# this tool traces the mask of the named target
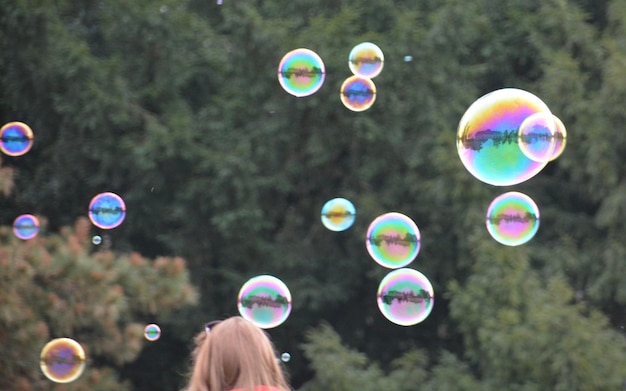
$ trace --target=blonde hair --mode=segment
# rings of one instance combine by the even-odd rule
[[[261,385],[274,387],[279,391],[290,391],[289,387],[282,369],[277,361],[274,346],[265,332],[250,322],[240,317],[231,317],[214,326],[209,333],[203,331],[195,337],[196,346],[192,354],[193,366],[190,380],[185,391],[227,391],[237,389],[253,391],[255,387]]]

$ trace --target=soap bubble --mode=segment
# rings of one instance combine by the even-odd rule
[[[534,161],[541,162],[545,162],[550,160],[553,154],[556,143],[555,133],[556,124],[555,126],[554,116],[550,113],[539,112],[529,116],[521,123],[518,133],[518,144],[524,155]]]
[[[391,272],[380,282],[378,289],[377,298],[378,306],[381,312],[387,319],[396,324],[404,326],[410,326],[421,322],[427,318],[433,309],[434,301],[434,295],[433,288],[428,278],[421,273],[415,270],[407,268],[402,268]]]
[[[276,327],[282,324],[288,317],[291,311],[291,293],[285,284],[279,279],[270,275],[260,275],[250,279],[242,286],[238,295],[238,309],[242,317],[250,321],[261,328],[267,329]]]
[[[420,232],[417,226],[411,218],[400,213],[394,212],[390,212],[377,217],[369,226],[366,236],[366,248],[371,257],[380,265],[387,268],[394,269],[406,266],[414,260],[418,254],[421,245],[420,240]]]
[[[350,51],[348,64],[350,69],[353,74],[364,78],[372,79],[380,74],[384,65],[384,56],[382,51],[376,44],[369,42],[364,42],[357,45]]]
[[[58,383],[68,383],[74,381],[83,373],[85,366],[85,354],[81,345],[72,339],[68,338],[58,338],[50,341],[43,348],[40,355],[40,367],[45,376],[52,381]]]
[[[370,108],[374,104],[376,97],[376,87],[372,80],[358,76],[350,76],[343,83],[340,90],[340,98],[345,107],[353,111],[358,112],[364,111]]]
[[[89,218],[94,225],[102,229],[112,229],[120,225],[124,220],[126,213],[126,208],[123,199],[115,193],[106,192],[96,195],[91,201],[89,207]]]
[[[149,324],[145,326],[144,331],[144,335],[145,339],[152,342],[157,340],[159,339],[161,335],[161,331],[160,327],[156,324]]]
[[[352,226],[355,220],[356,211],[354,205],[348,200],[344,198],[335,198],[326,202],[322,208],[321,213],[321,221],[326,228],[332,231],[342,231],[346,230]]]
[[[548,162],[537,162],[525,156],[518,144],[518,135],[520,126],[526,118],[536,113],[552,114],[547,105],[536,96],[529,92],[519,89],[507,88],[494,91],[485,95],[474,102],[467,110],[459,122],[457,137],[457,148],[461,161],[469,172],[480,181],[496,186],[507,186],[521,183],[533,177],[543,169]]]
[[[12,156],[20,156],[25,154],[32,148],[34,136],[33,132],[29,126],[21,122],[11,122],[4,125],[0,130],[0,150],[7,155]]]
[[[28,214],[24,214],[19,216],[14,220],[13,227],[13,231],[16,237],[25,240],[31,239],[37,236],[39,232],[40,228],[40,224],[38,219],[34,215]]]
[[[284,362],[289,362],[291,358],[291,355],[287,352],[285,352],[281,354],[281,361]]]
[[[556,142],[550,161],[557,159],[563,152],[566,146],[567,134],[566,128],[561,120],[556,116],[554,116],[555,128],[555,138]]]
[[[92,243],[95,245],[100,245],[102,242],[102,237],[99,235],[94,235],[92,238]]]
[[[491,203],[488,209],[486,217],[486,223],[487,229],[491,236],[497,241],[502,244],[510,246],[517,246],[525,243],[534,237],[538,230],[540,221],[539,210],[536,204],[528,195],[518,192],[507,192],[495,198]]]
[[[325,77],[325,67],[323,61],[316,53],[309,49],[300,48],[291,51],[284,55],[279,64],[278,69],[278,80],[283,89],[290,94],[299,97],[303,97],[311,95],[318,91],[324,83]]]

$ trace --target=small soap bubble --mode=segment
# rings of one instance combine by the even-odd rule
[[[556,133],[554,117],[551,113],[540,112],[529,116],[521,124],[518,133],[518,144],[525,156],[534,161],[541,162],[549,161],[553,155],[554,150],[556,143],[555,133]]]
[[[553,161],[559,157],[563,152],[565,150],[567,137],[567,132],[565,127],[562,121],[556,116],[554,116],[555,128],[555,138],[556,142],[550,161]]]
[[[304,48],[300,48],[291,51],[284,55],[279,64],[278,69],[278,80],[283,89],[290,94],[299,97],[303,97],[311,95],[318,91],[323,84],[326,76],[324,63],[318,54],[311,50]]]
[[[144,331],[144,335],[145,339],[152,342],[157,340],[159,339],[161,335],[161,331],[160,327],[156,324],[149,324],[145,326]]]
[[[281,361],[284,362],[289,362],[291,358],[291,355],[287,352],[285,352],[281,354]]]
[[[548,162],[540,162],[530,159],[523,153],[518,144],[518,135],[520,126],[525,119],[536,113],[552,114],[547,105],[536,96],[529,92],[513,88],[507,88],[494,91],[483,96],[474,102],[466,111],[459,122],[457,136],[457,150],[462,163],[470,173],[480,181],[496,186],[507,186],[521,183],[531,178],[540,172]]]
[[[24,214],[19,216],[14,220],[13,227],[13,231],[16,237],[24,240],[28,240],[33,238],[37,236],[39,232],[40,228],[40,224],[38,219],[34,215],[28,214]]]
[[[342,231],[346,230],[352,226],[355,220],[356,211],[354,205],[348,200],[344,198],[335,198],[326,202],[322,208],[321,213],[321,221],[326,228],[332,231]]]
[[[94,235],[92,238],[92,243],[95,245],[100,245],[102,242],[102,237],[98,235]]]
[[[525,243],[532,239],[538,230],[540,221],[539,209],[536,204],[528,195],[518,192],[507,192],[495,198],[489,206],[486,217],[486,224],[489,234],[497,241],[502,244],[509,246],[517,246]]]
[[[390,321],[396,324],[404,326],[410,326],[421,322],[427,318],[433,309],[434,303],[434,293],[433,288],[428,278],[418,271],[407,268],[402,268],[391,272],[385,276],[379,285],[377,295],[378,306],[382,314]]]
[[[261,328],[266,329],[277,327],[283,323],[288,317],[291,311],[291,293],[285,284],[279,279],[270,275],[260,275],[250,279],[242,286],[238,295],[238,310],[242,317],[252,322]]]
[[[384,56],[382,51],[376,44],[369,42],[364,42],[355,46],[350,52],[348,62],[351,72],[355,75],[370,79],[374,78],[380,74],[384,65]]]
[[[345,107],[353,111],[358,112],[364,111],[370,108],[374,104],[376,97],[376,87],[372,80],[355,75],[347,78],[343,83],[340,90],[340,98]]]
[[[84,370],[85,366],[85,354],[81,345],[72,339],[68,338],[59,338],[49,341],[43,348],[40,355],[40,367],[45,376],[50,380],[57,383],[68,383],[73,381],[80,377]]]
[[[94,225],[102,229],[112,229],[120,225],[124,220],[126,213],[126,208],[123,199],[117,194],[109,192],[97,194],[91,201],[89,207],[89,218]]]
[[[407,55],[408,56],[404,56],[404,62],[411,62],[413,60],[413,56]]]
[[[384,267],[392,269],[400,268],[409,264],[415,259],[419,252],[421,244],[420,239],[421,235],[417,226],[412,219],[405,215],[395,212],[390,212],[377,217],[369,226],[366,236],[366,247],[368,252],[375,262]]]
[[[20,122],[11,122],[4,125],[0,130],[0,150],[7,155],[12,156],[20,156],[25,154],[32,148],[34,136],[32,129],[24,123]]]

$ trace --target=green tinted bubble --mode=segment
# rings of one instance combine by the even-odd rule
[[[406,266],[413,261],[418,254],[421,246],[420,237],[420,232],[416,224],[409,217],[400,213],[393,212],[382,215],[376,218],[369,226],[366,236],[366,247],[368,252],[375,262],[384,267],[394,269]]]
[[[421,273],[415,270],[407,268],[402,268],[391,272],[382,280],[379,286],[377,296],[377,300],[380,311],[388,320],[396,324],[404,326],[409,326],[414,325],[423,321],[428,317],[432,310],[434,305],[434,293],[433,288],[428,278]]]

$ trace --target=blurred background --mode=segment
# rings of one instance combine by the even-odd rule
[[[269,274],[279,278],[290,288],[294,308],[285,323],[268,331],[279,352],[292,356],[284,365],[295,390],[626,390],[626,109],[626,2],[619,0],[292,0],[288,1],[238,0],[89,1],[15,0],[0,3],[0,122],[22,121],[32,127],[35,145],[23,156],[0,156],[0,390],[179,390],[186,384],[194,335],[209,321],[237,314],[237,292],[254,275]],[[566,151],[534,178],[514,186],[496,187],[475,179],[461,163],[456,146],[457,125],[466,109],[483,94],[505,87],[521,88],[539,96],[566,125],[568,135]],[[436,303],[429,318],[407,328],[388,321],[376,306],[376,289],[388,271],[372,261],[365,248],[365,233],[372,219],[391,210],[412,217],[421,232],[421,252],[410,266],[425,274],[433,285]],[[494,241],[485,228],[485,212],[493,198],[509,190],[531,195],[542,213],[537,235],[523,246],[509,247]],[[376,79],[376,103],[364,112],[350,112],[339,100],[339,87],[350,74],[347,57],[355,44],[374,41],[385,54],[384,70]],[[277,82],[277,67],[284,54],[298,47],[314,50],[326,64],[326,81],[317,93],[300,99],[286,93]],[[39,353],[49,339],[70,336],[85,348],[86,371],[71,384],[55,384],[39,369]],[[109,190],[124,198],[127,212],[123,225],[109,231],[96,228],[86,218],[91,198]],[[347,231],[333,233],[320,223],[320,209],[335,196],[349,199],[356,207],[356,222]],[[38,237],[25,241],[15,237],[11,225],[23,212],[36,215],[42,224]],[[156,342],[145,340],[142,327],[157,322],[163,332]]]

